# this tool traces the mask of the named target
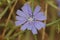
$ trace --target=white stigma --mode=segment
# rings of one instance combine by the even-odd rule
[[[29,21],[33,21],[33,18],[30,17],[28,20]]]

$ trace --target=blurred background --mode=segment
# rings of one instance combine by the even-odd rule
[[[42,30],[39,30],[37,35],[34,36],[30,30],[30,33],[27,32],[29,31],[25,31],[23,34],[23,32],[21,33],[20,27],[16,27],[15,25],[16,17],[16,12],[19,8],[21,11],[21,7],[27,2],[31,2],[33,0],[0,0],[0,40],[60,40],[60,8],[59,4],[60,6],[60,1],[58,0],[34,0],[34,8],[36,5],[40,5],[41,7],[41,11],[45,12],[46,18],[47,16],[47,20],[43,21],[46,23],[46,27],[41,29]]]

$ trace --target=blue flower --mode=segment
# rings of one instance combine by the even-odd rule
[[[22,11],[21,10],[17,10],[17,12],[16,12],[18,16],[16,16],[16,19],[17,21],[15,22],[16,26],[22,25],[21,27],[21,29],[23,31],[27,29],[27,30],[31,30],[33,34],[37,34],[37,30],[40,30],[41,28],[44,28],[46,26],[45,23],[43,23],[42,21],[46,20],[46,16],[44,16],[44,13],[40,11],[41,8],[40,8],[40,6],[36,6],[35,10],[34,10],[34,12],[32,12],[30,5],[27,3],[24,4],[24,6],[22,7]],[[22,24],[23,24],[23,25]]]

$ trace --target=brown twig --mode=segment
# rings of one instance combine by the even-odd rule
[[[47,12],[48,4],[46,2],[45,7],[45,15],[47,18]],[[42,39],[43,40],[44,40],[45,36],[45,28],[43,28]],[[44,22],[46,25],[46,20]]]

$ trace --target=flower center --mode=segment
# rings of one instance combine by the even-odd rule
[[[31,16],[28,20],[29,21],[33,21],[34,20]]]

